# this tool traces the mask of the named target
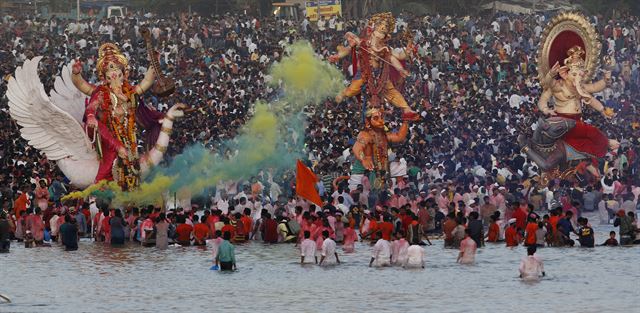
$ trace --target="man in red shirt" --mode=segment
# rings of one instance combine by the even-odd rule
[[[183,246],[190,246],[191,244],[191,240],[193,228],[194,227],[190,225],[185,223],[187,218],[183,215],[178,215],[177,218],[178,226],[176,227],[177,239],[178,244],[179,244]]]
[[[207,224],[206,223],[207,216],[202,216],[200,220],[201,222],[194,225],[193,233],[194,237],[194,245],[199,246],[207,245],[206,244],[206,239],[208,238],[209,232],[209,228]],[[196,218],[198,217],[193,217]]]
[[[221,217],[222,222],[223,220],[224,225],[221,229],[221,233],[223,234],[228,231],[231,236],[231,239],[235,237],[236,230],[235,228],[231,223],[230,219],[227,217]]]
[[[252,230],[253,220],[251,217],[251,209],[249,208],[245,208],[243,213],[244,213],[242,217],[240,219],[242,222],[244,228],[245,240],[249,240],[251,231]]]
[[[487,237],[487,241],[490,242],[497,242],[499,241],[500,231],[499,226],[497,223],[497,218],[499,218],[495,215],[490,216],[491,222],[488,229]]]
[[[264,242],[267,243],[278,243],[277,222],[271,218],[271,214],[267,212],[263,216],[263,222],[261,225],[261,230]]]
[[[206,222],[210,230],[211,237],[215,239],[215,230],[216,232],[215,224],[219,222],[220,220],[220,216],[219,212],[221,212],[217,209],[212,211],[210,215],[207,217],[207,221]]]
[[[525,229],[527,221],[527,212],[522,206],[518,206],[512,215],[513,216],[511,217],[516,219],[516,226],[519,231],[521,231]]]
[[[378,230],[381,234],[381,238],[388,241],[391,241],[391,235],[393,234],[394,228],[393,224],[391,222],[391,216],[388,215],[384,215],[383,222],[378,225]]]
[[[31,187],[27,185],[26,184],[19,197],[15,200],[14,205],[16,219],[19,219],[21,214],[22,214],[26,211],[29,206],[30,208],[30,200],[28,196]]]
[[[520,236],[516,228],[516,219],[512,217],[509,221],[509,225],[510,225],[505,231],[505,238],[506,246],[509,247],[513,247],[518,246],[520,240]]]
[[[538,224],[533,216],[529,216],[528,219],[528,223],[525,230],[525,246],[535,246],[536,244],[536,232],[538,228]]]

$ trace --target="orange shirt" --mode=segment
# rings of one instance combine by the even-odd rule
[[[252,229],[252,223],[253,221],[251,217],[245,215],[240,218],[240,219],[242,222],[242,223],[244,230],[244,234],[248,236],[250,233]]]
[[[551,215],[549,218],[549,223],[550,223],[552,228],[552,232],[555,233],[557,230],[557,224],[560,218],[561,217],[557,216]]]
[[[499,227],[497,223],[491,223],[489,227],[488,234],[488,242],[496,242],[498,241],[499,233],[500,232]]]
[[[22,193],[15,201],[14,206],[16,219],[19,219],[22,212],[26,211],[28,199],[26,193]]]
[[[370,235],[371,233],[370,238],[372,240],[377,240],[377,233],[379,229],[378,223],[374,220],[370,220],[369,229]]]
[[[191,235],[192,230],[193,232],[193,226],[186,224],[182,223],[184,224],[179,224],[176,228],[176,232],[178,235],[178,241],[187,242],[185,241],[190,241]]]
[[[505,230],[505,238],[506,246],[509,247],[517,246],[519,241],[519,236],[515,228],[510,226]]]
[[[378,225],[378,229],[380,230],[382,239],[389,241],[391,240],[391,235],[393,232],[393,228],[394,230],[393,224],[390,222],[383,222]]]
[[[235,236],[235,227],[229,224],[227,224],[222,227],[221,232],[224,235],[225,232],[229,232],[231,236],[231,238],[234,238]]]
[[[202,240],[206,239],[209,233],[209,227],[204,223],[199,223],[194,226],[193,234],[194,232],[194,237],[198,239],[198,240]]]
[[[447,219],[443,224],[443,230],[445,237],[445,239],[452,239],[452,233],[453,229],[457,226],[457,223],[454,221],[450,219]]]
[[[535,223],[529,222],[531,223],[528,223],[525,230],[526,234],[525,244],[530,245],[535,245],[536,243],[536,232],[539,226]]]

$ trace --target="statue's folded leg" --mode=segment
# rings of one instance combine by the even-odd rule
[[[392,81],[387,81],[386,83],[384,97],[392,104],[396,107],[400,109],[404,112],[411,110],[408,104],[402,95],[393,85]]]

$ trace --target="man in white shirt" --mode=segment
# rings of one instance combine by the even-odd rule
[[[372,256],[369,264],[370,268],[375,262],[375,266],[380,267],[386,266],[390,266],[391,258],[391,245],[388,240],[383,239],[379,239],[373,247]]]
[[[324,239],[322,247],[321,258],[319,265],[322,265],[327,263],[325,261],[328,256],[334,255],[336,259],[337,264],[341,264],[336,250],[336,243],[329,237],[329,233],[326,229],[322,233],[322,235]]]
[[[541,259],[534,255],[537,249],[535,245],[527,247],[527,257],[523,258],[519,266],[520,279],[521,278],[526,281],[536,281],[545,276],[545,273],[543,263]]]
[[[522,99],[520,95],[514,93],[514,94],[510,96],[509,100],[509,104],[511,108],[518,109],[520,108],[520,104],[522,103]]]
[[[300,246],[301,258],[301,264],[309,263],[313,262],[310,260],[315,260],[315,264],[319,263],[318,262],[316,254],[316,242],[310,239],[310,231],[304,231],[304,237],[305,239],[301,242]]]
[[[325,26],[326,22],[325,23],[324,17],[321,17],[319,20],[318,18],[317,27],[319,31],[323,31],[325,30]]]
[[[455,36],[452,40],[452,44],[454,49],[457,50],[459,49],[460,45],[461,44],[459,39],[456,37]]]
[[[216,205],[217,209],[221,211],[223,214],[227,214],[229,206],[229,202],[226,193],[222,193],[221,196],[216,203]]]
[[[411,245],[407,251],[407,258],[402,266],[405,268],[417,268],[419,267],[424,268],[424,255],[425,249],[418,245]]]
[[[57,239],[59,227],[58,222],[59,218],[58,213],[54,209],[53,215],[49,220],[51,232],[50,233],[53,241],[56,241]]]

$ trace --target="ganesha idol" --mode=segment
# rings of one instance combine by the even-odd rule
[[[613,112],[592,95],[603,90],[611,83],[611,71],[604,71],[601,79],[595,82],[591,81],[599,64],[600,45],[595,30],[585,17],[576,13],[562,13],[553,18],[543,33],[538,58],[539,79],[543,90],[538,103],[538,110],[547,117],[539,120],[536,130],[528,139],[523,135],[518,138],[523,147],[523,151],[547,174],[547,179],[557,178],[571,179],[574,174],[583,174],[579,177],[591,176],[596,179],[600,176],[597,166],[597,161],[605,156],[609,150],[614,151],[619,147],[618,141],[609,138],[595,126],[585,123],[582,118],[582,112],[586,109],[595,110],[607,118],[613,117]]]
[[[42,57],[36,57],[26,61],[9,81],[7,94],[11,116],[21,127],[21,135],[31,145],[45,154],[48,159],[56,161],[57,165],[74,186],[83,188],[102,180],[115,181],[124,190],[135,189],[146,172],[161,161],[168,145],[175,118],[183,116],[184,104],[175,104],[165,115],[143,104],[139,96],[153,86],[158,72],[152,65],[139,85],[131,85],[128,80],[128,60],[113,43],[105,43],[99,49],[96,65],[99,83],[95,85],[84,80],[81,75],[82,64],[75,62],[63,67],[60,77],[56,77],[54,87],[49,97],[38,78],[38,63]],[[138,126],[145,130],[145,146],[150,147],[141,156],[138,145]]]

